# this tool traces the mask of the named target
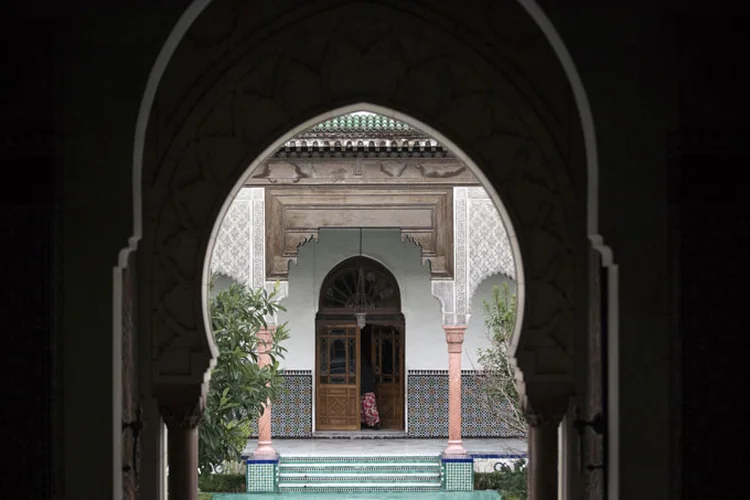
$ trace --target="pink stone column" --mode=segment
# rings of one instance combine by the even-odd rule
[[[253,457],[276,457],[277,453],[272,446],[271,429],[271,403],[269,399],[264,406],[264,410],[258,420],[258,446],[254,452]],[[269,354],[272,344],[272,334],[275,328],[274,326],[269,326],[268,328],[259,330],[257,334],[258,340],[258,364],[261,368],[270,364],[270,358]]]
[[[461,432],[462,418],[461,411],[461,390],[462,386],[461,375],[461,359],[462,347],[466,326],[450,326],[444,325],[449,356],[449,434],[448,445],[444,451],[444,455],[457,456],[463,456],[468,455],[462,443]]]

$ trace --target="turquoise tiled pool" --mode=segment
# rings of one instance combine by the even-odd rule
[[[480,491],[458,492],[413,492],[391,493],[386,492],[368,493],[279,493],[275,494],[267,493],[254,493],[250,494],[236,493],[215,493],[212,500],[324,500],[332,498],[340,499],[373,500],[438,500],[444,499],[459,500],[501,500],[501,495],[493,490],[482,490]]]

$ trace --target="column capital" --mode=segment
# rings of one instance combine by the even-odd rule
[[[534,412],[527,411],[525,414],[527,420],[530,427],[538,428],[548,426],[553,426],[557,427],[562,420],[563,416],[562,414],[545,414]]]
[[[276,325],[269,325],[264,328],[260,328],[256,333],[258,342],[257,348],[258,354],[262,356],[258,363],[262,366],[268,365],[268,359],[261,355],[268,354],[272,348],[272,336],[276,329]]]
[[[558,426],[568,409],[573,389],[568,384],[562,383],[545,383],[533,382],[526,384],[526,398],[524,411],[530,425],[536,427],[551,425]]]
[[[158,404],[160,414],[167,425],[168,429],[193,429],[198,426],[203,417],[205,406],[205,400],[200,397],[196,398],[188,396],[182,397],[178,394],[171,396],[160,398]]]
[[[444,325],[443,328],[445,332],[449,352],[461,352],[465,331],[467,327],[466,325]]]

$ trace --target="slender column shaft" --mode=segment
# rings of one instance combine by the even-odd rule
[[[271,421],[271,403],[269,399],[264,406],[264,410],[259,417],[258,424],[258,445],[253,456],[276,456],[277,453],[272,446]],[[274,327],[270,326],[269,328],[260,330],[257,334],[259,342],[258,345],[258,355],[259,353],[258,363],[260,367],[264,367],[270,364],[270,357],[269,353],[272,345],[272,333]]]
[[[445,455],[466,455],[467,453],[463,446],[461,434],[462,417],[461,412],[461,392],[462,388],[461,373],[461,361],[462,345],[466,326],[444,326],[448,348],[449,358],[449,434],[448,444],[444,452]]]

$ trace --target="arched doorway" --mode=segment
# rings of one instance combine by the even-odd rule
[[[540,429],[536,439],[549,458],[557,455],[557,426],[568,411],[577,380],[572,349],[585,335],[589,309],[588,284],[587,192],[596,179],[587,177],[587,150],[573,90],[557,55],[547,43],[525,44],[541,30],[532,17],[516,2],[495,2],[485,16],[446,1],[402,8],[379,3],[306,4],[304,8],[284,10],[281,4],[270,6],[263,16],[234,12],[232,1],[216,0],[200,16],[177,47],[155,91],[145,134],[142,175],[135,177],[142,193],[144,225],[137,268],[150,279],[139,282],[140,332],[153,360],[144,377],[176,444],[191,445],[216,352],[206,320],[208,262],[218,224],[246,174],[296,132],[337,114],[365,109],[397,118],[434,136],[460,155],[489,190],[509,229],[511,243],[524,260],[519,266],[519,318],[512,346],[526,411]],[[443,286],[434,291],[441,301],[452,303],[457,310],[444,318],[447,342],[458,345],[456,332],[467,322],[464,301]],[[531,473],[541,485],[557,474],[549,459]],[[506,32],[511,43],[483,44],[481,34]],[[190,476],[189,463],[178,473],[171,467],[175,479]]]
[[[366,257],[358,256],[344,260],[329,272],[322,284],[316,321],[316,431],[360,430],[360,394],[362,387],[363,366],[369,365],[374,373],[376,393],[382,429],[404,430],[404,317],[401,311],[401,300],[399,286],[393,274],[381,264]],[[364,313],[364,321],[358,321],[354,313]]]

